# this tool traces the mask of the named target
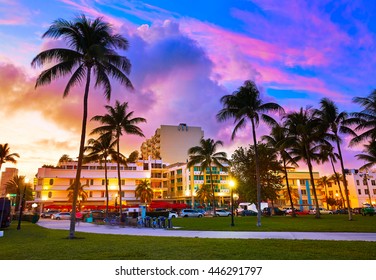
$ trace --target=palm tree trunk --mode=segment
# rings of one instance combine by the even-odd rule
[[[120,212],[120,219],[122,219],[122,195],[121,180],[120,163],[120,134],[117,130],[116,134],[117,142],[117,152],[118,156],[117,163],[118,179],[119,193],[119,203],[120,209],[119,214]]]
[[[75,237],[76,210],[78,191],[80,183],[81,172],[83,159],[84,149],[85,143],[86,129],[88,110],[88,99],[89,91],[91,76],[91,67],[87,67],[87,79],[85,89],[84,97],[82,127],[80,144],[78,161],[77,166],[76,178],[75,178],[73,194],[72,213],[71,217],[69,235],[69,239],[74,239]]]
[[[338,136],[339,135],[335,134],[336,138],[337,147],[339,155],[339,158],[340,160],[343,179],[343,181],[345,192],[346,200],[348,209],[349,221],[353,220],[352,219],[352,215],[351,208],[348,191],[347,184],[346,176],[344,166],[342,154]]]
[[[340,185],[340,180],[335,168],[334,163],[331,157],[330,159],[331,163],[334,174],[335,177],[338,185],[341,197],[344,204],[345,206],[345,199],[343,195],[342,189]]]
[[[317,196],[314,180],[313,175],[313,170],[310,158],[307,152],[307,164],[309,169],[311,184],[314,196],[315,202],[316,213],[315,218],[320,218],[320,214],[318,201]]]
[[[255,127],[254,119],[252,118],[251,117],[252,129],[253,138],[255,154],[256,175],[257,197],[258,212],[257,217],[257,227],[261,227],[261,187],[260,178],[259,163],[258,152]]]
[[[296,217],[296,215],[294,207],[292,198],[290,189],[288,179],[288,175],[287,171],[286,162],[284,157],[282,157],[283,161],[284,169],[286,184],[287,189],[289,198],[292,211],[292,215],[290,216],[295,217]]]
[[[108,186],[107,171],[107,158],[105,158],[105,184],[106,200],[106,211],[105,215],[107,219],[108,218],[108,214],[109,198]]]
[[[215,197],[215,193],[213,181],[212,174],[211,164],[209,164],[210,176],[211,187],[213,196],[213,217],[216,217],[215,202],[216,202]]]

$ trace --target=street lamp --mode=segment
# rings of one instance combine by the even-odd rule
[[[230,180],[229,183],[229,185],[231,189],[231,226],[234,226],[234,206],[233,191],[235,184],[236,183],[232,180]]]

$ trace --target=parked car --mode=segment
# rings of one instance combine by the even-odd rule
[[[199,217],[199,218],[203,217],[203,214],[196,210],[192,209],[183,209],[180,214],[181,217]]]
[[[241,212],[241,216],[257,216],[258,213],[254,211],[250,210],[244,210],[242,211]]]
[[[169,211],[169,218],[168,216],[169,220],[171,218],[177,218],[178,217],[178,213],[175,211]]]
[[[342,209],[338,209],[333,211],[333,214],[348,214],[348,209],[344,208]]]
[[[216,212],[216,216],[220,217],[224,217],[231,216],[231,212],[223,209],[219,209],[214,212]]]
[[[275,215],[279,216],[282,216],[286,215],[286,211],[281,209],[277,207],[267,207],[263,209],[263,215],[268,216]],[[272,213],[272,210],[274,210],[274,213]]]
[[[321,214],[333,214],[333,211],[332,210],[328,210],[324,208],[319,208],[320,215]],[[316,208],[314,208],[310,210],[309,213],[312,214],[316,214]]]
[[[361,214],[364,216],[368,215],[373,216],[375,213],[375,209],[372,207],[364,207],[363,209],[362,207]]]
[[[70,220],[71,216],[72,215],[68,212],[57,212],[59,213],[52,214],[51,219],[58,220]]]
[[[296,211],[295,209],[295,214],[298,215],[309,215],[310,214],[308,210],[301,210],[297,209]]]
[[[286,214],[291,214],[292,212],[292,208],[290,207],[286,208],[283,208],[283,211],[284,209]],[[299,211],[299,209],[294,208],[295,211]]]
[[[205,210],[201,209],[197,209],[197,211],[201,213],[201,215],[202,213],[204,217],[205,215],[206,217],[207,213]]]
[[[51,218],[52,215],[59,212],[60,211],[55,210],[51,210],[49,211],[44,212],[41,214],[41,218]]]

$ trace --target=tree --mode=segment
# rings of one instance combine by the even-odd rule
[[[363,180],[366,184],[367,187],[370,204],[372,207],[372,203],[368,182],[368,174],[367,174],[369,169],[376,165],[376,142],[372,141],[365,145],[364,146],[364,153],[355,155],[356,156],[358,160],[362,160],[367,163],[360,167],[361,172],[362,171],[366,171],[365,172]]]
[[[213,201],[213,195],[210,184],[202,184],[198,191],[197,189],[196,195],[198,199],[201,203],[205,203],[208,201]]]
[[[128,106],[127,102],[120,103],[119,101],[116,101],[114,107],[107,105],[105,107],[108,113],[102,116],[98,115],[93,117],[92,120],[98,121],[103,125],[94,129],[91,134],[111,135],[115,137],[116,140],[118,157],[117,164],[118,177],[119,195],[120,212],[120,216],[122,216],[122,190],[121,186],[120,159],[121,159],[120,152],[120,136],[124,135],[122,133],[144,137],[142,130],[136,125],[147,121],[143,118],[139,117],[133,117],[134,111],[127,112]]]
[[[57,165],[59,166],[64,163],[70,162],[74,161],[73,160],[69,155],[65,154],[61,156],[59,160]]]
[[[343,183],[345,191],[345,195],[348,209],[349,220],[352,220],[352,214],[347,184],[345,173],[344,163],[341,149],[341,145],[342,140],[339,136],[340,133],[345,134],[349,134],[353,136],[357,136],[356,135],[353,130],[345,125],[348,115],[346,112],[339,112],[337,107],[334,102],[327,98],[323,98],[320,102],[321,107],[317,112],[325,131],[330,133],[327,136],[336,143],[339,159],[341,165],[341,169],[343,177]]]
[[[138,184],[135,190],[135,196],[136,198],[140,198],[141,203],[150,203],[153,198],[153,191],[150,184],[149,180],[145,179]]]
[[[95,161],[99,161],[101,164],[104,163],[105,179],[105,184],[106,206],[106,218],[108,218],[108,212],[109,198],[108,187],[107,164],[109,157],[116,157],[117,153],[114,148],[116,145],[116,141],[113,141],[111,135],[107,135],[96,139],[92,139],[92,138],[88,140],[88,146],[85,147],[85,152],[89,152],[84,158],[85,162]]]
[[[328,198],[327,187],[330,180],[331,179],[326,176],[323,176],[319,178],[318,183],[317,181],[318,186],[320,186],[324,187],[325,191],[325,196],[327,204],[327,210],[329,210]]]
[[[288,135],[288,130],[280,125],[276,123],[272,128],[270,135],[263,135],[262,140],[266,142],[268,146],[273,147],[279,155],[282,161],[283,165],[284,177],[285,177],[287,193],[288,195],[292,211],[291,217],[296,217],[292,196],[289,184],[287,168],[287,164],[295,166],[299,166],[297,164],[289,153],[288,148],[292,145],[292,141],[294,141],[293,137]]]
[[[232,134],[232,140],[234,139],[237,132],[246,126],[247,121],[251,122],[253,140],[253,144],[255,149],[256,165],[257,195],[258,211],[257,226],[261,227],[261,185],[259,171],[259,163],[257,145],[256,128],[258,127],[260,118],[268,124],[275,124],[275,120],[266,114],[270,112],[275,112],[284,113],[283,107],[275,103],[264,103],[260,98],[260,93],[255,83],[252,81],[247,80],[237,91],[230,95],[226,95],[221,98],[221,102],[223,105],[223,109],[221,109],[217,115],[218,121],[225,121],[229,119],[234,119],[235,127]]]
[[[20,157],[18,153],[10,153],[10,148],[7,143],[3,144],[0,144],[0,173],[1,171],[2,164],[7,163],[5,162],[10,162],[14,164],[18,163],[17,162],[16,157]]]
[[[322,130],[321,122],[317,115],[316,111],[309,107],[305,109],[301,108],[299,112],[294,112],[287,114],[284,118],[285,122],[284,123],[285,127],[289,130],[289,136],[293,137],[294,139],[293,143],[290,149],[290,152],[296,162],[303,160],[308,166],[310,175],[310,179],[315,201],[316,214],[316,218],[320,218],[319,206],[317,196],[315,184],[313,176],[313,170],[312,161],[320,162],[322,158],[320,149],[321,150],[322,146],[329,144],[324,139],[324,133]]]
[[[86,201],[88,197],[88,195],[84,188],[89,186],[86,184],[81,184],[81,182],[79,183],[78,194],[78,200],[77,207],[80,212],[81,210],[81,203]],[[75,182],[73,182],[67,190],[68,190],[68,201],[73,201],[74,197],[74,193],[76,186]],[[73,213],[73,208],[72,211]]]
[[[23,194],[25,190],[25,201],[27,201],[34,200],[32,187],[30,183],[26,183],[25,180],[25,176],[21,176],[15,175],[12,179],[5,183],[6,194],[7,193],[16,194],[15,208],[19,210],[19,206],[20,200],[23,195]]]
[[[215,141],[210,138],[205,139],[201,137],[200,145],[189,148],[188,152],[189,158],[187,165],[187,169],[193,167],[196,165],[200,165],[202,172],[207,169],[209,170],[210,180],[210,184],[212,192],[213,214],[214,218],[216,215],[216,211],[215,207],[216,203],[215,196],[215,190],[213,180],[212,166],[216,166],[221,168],[224,170],[228,168],[223,164],[229,164],[229,161],[225,152],[217,152],[219,146],[223,146],[223,142],[219,140]],[[192,201],[192,206],[194,206],[193,203]]]
[[[83,103],[83,111],[81,135],[77,168],[72,205],[72,218],[70,224],[69,238],[73,240],[75,232],[75,216],[85,143],[86,129],[88,110],[88,102],[89,90],[93,73],[95,80],[95,87],[103,87],[106,99],[110,100],[112,90],[110,81],[110,77],[114,78],[124,85],[129,88],[133,88],[132,83],[126,75],[130,73],[131,65],[128,59],[124,56],[119,56],[115,49],[127,50],[128,46],[128,41],[122,36],[118,34],[114,34],[111,26],[100,18],[93,20],[88,19],[85,15],[81,15],[73,21],[68,21],[63,19],[59,19],[54,22],[43,35],[42,38],[62,39],[68,44],[69,48],[55,48],[43,51],[36,56],[32,61],[31,65],[35,67],[47,65],[50,66],[52,62],[56,62],[56,64],[45,70],[38,76],[35,87],[50,84],[52,80],[71,74],[63,94],[63,98],[68,95],[72,87],[85,84]]]
[[[128,162],[126,163],[132,163],[136,162],[139,158],[139,152],[136,150],[132,152],[128,157],[126,161]]]

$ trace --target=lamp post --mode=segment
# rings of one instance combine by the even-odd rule
[[[234,223],[234,204],[233,193],[233,189],[235,185],[235,182],[232,180],[230,180],[229,183],[229,185],[231,189],[231,225],[232,227],[235,226]]]

